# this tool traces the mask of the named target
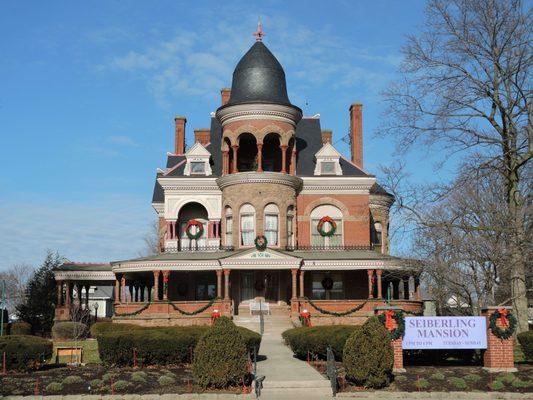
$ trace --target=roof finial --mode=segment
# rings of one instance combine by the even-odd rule
[[[255,31],[253,34],[254,37],[255,35],[257,43],[258,42],[262,42],[262,39],[265,35],[265,33],[263,32],[261,20],[259,19],[258,21],[256,33]]]

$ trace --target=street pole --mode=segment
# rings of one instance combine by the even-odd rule
[[[6,302],[6,289],[5,280],[2,280],[2,288],[0,300],[0,315],[1,313],[0,320],[0,336],[3,336],[4,321],[4,317]]]

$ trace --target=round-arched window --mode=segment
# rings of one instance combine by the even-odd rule
[[[311,246],[316,247],[329,247],[342,246],[343,242],[343,219],[342,212],[337,206],[327,204],[329,205],[321,205],[314,208],[310,214],[311,224]],[[331,236],[322,236],[318,230],[318,225],[321,219],[326,216],[332,219],[336,226],[335,233]],[[326,227],[326,229],[331,229],[331,227]],[[329,224],[327,221],[325,224]]]

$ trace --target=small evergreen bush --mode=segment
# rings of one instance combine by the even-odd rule
[[[148,376],[145,372],[141,371],[136,371],[131,374],[131,379],[133,382],[140,383],[146,383]]]
[[[113,380],[115,380],[118,375],[115,373],[109,372],[102,375],[102,379],[104,383],[109,383]]]
[[[459,390],[463,390],[467,389],[468,386],[465,380],[465,379],[458,377],[452,377],[449,379],[449,383],[455,388]]]
[[[414,382],[417,389],[423,390],[429,388],[430,386],[430,384],[428,380],[424,378],[421,378]]]
[[[529,382],[521,380],[522,379],[516,378],[512,383],[511,385],[515,388],[525,388],[529,386]]]
[[[21,321],[19,322],[14,322],[10,324],[9,325],[9,334],[12,335],[31,335],[32,333],[30,324],[26,322]]]
[[[430,376],[431,379],[441,381],[445,379],[445,375],[439,372],[435,373]]]
[[[394,358],[390,335],[386,329],[376,317],[372,317],[367,320],[361,329],[355,329],[346,342],[343,354],[343,365],[345,369],[347,380],[351,381],[358,385],[374,388],[384,387],[389,383],[391,378]]]
[[[73,376],[68,376],[63,379],[62,384],[65,385],[78,385],[84,383],[84,381],[80,376],[72,375]]]
[[[148,329],[138,325],[132,324],[123,323],[101,322],[97,322],[92,325],[90,329],[90,333],[91,337],[95,338],[100,335],[108,333],[125,332],[130,332],[134,330],[139,330]]]
[[[126,392],[129,389],[130,383],[124,380],[117,380],[113,385],[114,390],[117,392],[122,393]]]
[[[479,375],[475,374],[468,374],[464,376],[464,379],[469,382],[474,383],[480,382],[479,381],[483,378]]]
[[[170,386],[174,384],[175,384],[176,381],[175,378],[169,375],[163,375],[158,378],[158,383],[162,386]]]
[[[88,332],[88,328],[86,324],[80,322],[66,321],[57,322],[53,325],[52,330],[52,338],[56,340],[59,339],[83,339],[87,337]]]
[[[89,382],[92,389],[93,388],[100,388],[104,383],[102,379],[95,378],[97,379],[94,379]]]
[[[223,320],[205,333],[199,341],[196,347],[193,365],[193,376],[196,383],[203,388],[209,387],[222,388],[241,384],[243,380],[248,377],[247,364],[247,350],[244,338],[233,323]]]
[[[36,336],[20,335],[12,335],[0,337],[0,354],[6,353],[6,364],[7,369],[28,370],[39,366],[51,358],[53,349],[53,345],[51,341]]]
[[[61,392],[63,389],[63,387],[61,383],[55,382],[50,382],[45,388],[45,392],[48,394],[55,394]]]
[[[342,361],[343,350],[347,339],[356,329],[360,329],[360,326],[342,325],[336,325],[332,326],[302,327],[287,330],[281,334],[286,343],[297,357],[301,359],[306,359],[308,352],[312,354],[316,355],[325,360],[327,346],[331,345],[336,359]]]
[[[505,385],[502,381],[498,380],[494,380],[491,385],[490,383],[489,385],[490,389],[494,391],[499,391],[503,389],[504,389]]]
[[[528,331],[517,334],[517,338],[519,342],[526,360],[533,361],[533,330]]]

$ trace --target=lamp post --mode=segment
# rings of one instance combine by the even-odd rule
[[[5,280],[2,280],[2,284],[0,298],[0,315],[1,313],[0,320],[0,336],[3,336],[4,324],[4,317],[6,306],[6,289]]]
[[[97,314],[99,306],[98,302],[95,302],[93,306],[94,307],[95,315],[95,322],[97,322]]]

